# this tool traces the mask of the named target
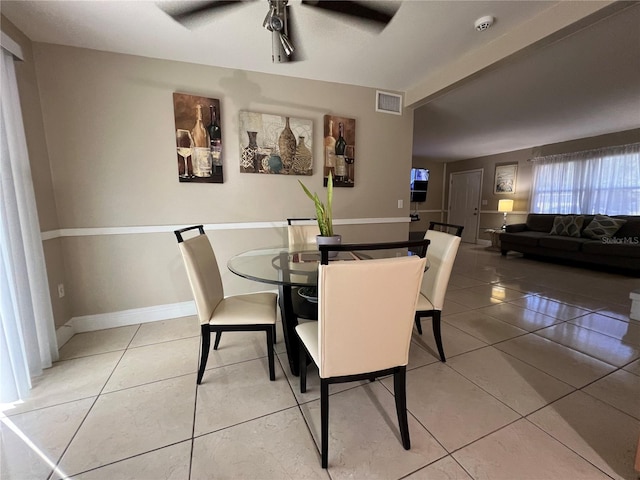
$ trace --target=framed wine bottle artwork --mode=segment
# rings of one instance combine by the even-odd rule
[[[240,173],[278,174],[285,175],[313,175],[313,124],[312,120],[255,112],[241,111],[239,115],[240,163]]]
[[[173,94],[178,175],[179,182],[192,183],[223,183],[223,161],[222,130],[220,118],[220,101],[217,99],[180,93]]]
[[[324,166],[323,170],[324,180],[324,186],[327,186],[329,173],[332,174],[334,187],[353,187],[355,183],[355,119],[331,115],[324,115]]]

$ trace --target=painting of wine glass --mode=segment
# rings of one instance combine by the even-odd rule
[[[223,183],[223,153],[221,132],[220,101],[217,99],[178,93],[173,94],[178,175],[179,182],[196,183]]]
[[[324,186],[327,185],[329,173],[333,175],[333,183],[334,187],[353,187],[355,183],[355,119],[331,115],[324,115],[324,167],[323,171],[324,179]]]
[[[239,115],[240,163],[240,173],[278,174],[283,175],[313,175],[313,124],[311,120],[255,112],[241,111]]]

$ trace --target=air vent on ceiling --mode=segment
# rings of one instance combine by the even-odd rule
[[[389,113],[398,115],[402,115],[402,96],[397,94],[386,92],[380,91],[376,91],[376,111],[378,112]]]

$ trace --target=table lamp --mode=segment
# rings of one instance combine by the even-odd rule
[[[501,199],[503,200],[499,200],[498,207],[498,212],[503,212],[504,214],[504,218],[502,228],[504,231],[506,228],[507,212],[511,212],[513,211],[513,207],[514,201],[509,199]]]

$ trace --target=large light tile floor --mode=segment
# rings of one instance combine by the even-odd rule
[[[218,479],[503,479],[508,480],[637,479],[632,465],[640,432],[640,322],[629,319],[629,291],[640,287],[640,279],[532,261],[513,254],[505,258],[480,246],[463,245],[457,258],[443,315],[443,338],[448,360],[444,365],[437,358],[428,319],[423,320],[424,335],[413,334],[407,385],[411,450],[405,451],[400,444],[390,379],[333,386],[330,401],[329,470],[319,468],[319,381],[311,371],[306,394],[299,394],[297,380],[289,371],[280,328],[275,383],[268,380],[264,334],[225,333],[219,350],[211,354],[202,385],[196,388],[199,328],[194,316],[75,335],[60,351],[60,360],[35,381],[31,398],[1,417],[0,477],[4,480],[89,479],[183,480]]]

